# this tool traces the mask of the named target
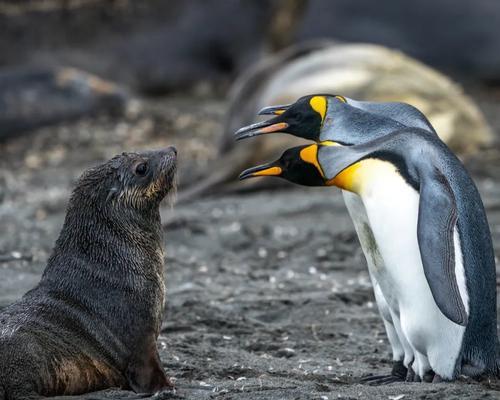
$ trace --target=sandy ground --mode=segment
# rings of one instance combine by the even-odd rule
[[[290,190],[218,196],[162,210],[166,235],[168,300],[160,341],[161,358],[167,373],[176,379],[177,391],[159,394],[156,398],[225,399],[500,399],[500,382],[405,383],[374,387],[356,383],[364,375],[387,372],[391,367],[388,341],[376,308],[362,253],[338,190],[297,188]],[[179,148],[183,173],[197,172],[204,169],[214,155],[226,105],[223,101],[169,98],[145,102],[135,115],[119,121],[102,117],[44,129],[29,137],[20,137],[0,146],[0,308],[13,301],[38,282],[62,223],[69,192],[76,177],[86,168],[122,151],[175,144]],[[498,150],[487,150],[468,163],[484,199],[494,239],[496,255],[500,255],[500,158]],[[500,125],[495,96],[479,97],[481,106],[498,132]],[[133,393],[115,390],[74,397],[80,399],[133,398]]]

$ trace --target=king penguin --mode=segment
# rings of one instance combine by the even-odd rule
[[[436,136],[435,131],[425,116],[413,106],[403,103],[386,103],[359,101],[337,95],[309,95],[301,98],[292,104],[267,107],[260,111],[259,115],[275,115],[271,119],[239,129],[235,134],[237,140],[265,134],[282,132],[318,142],[331,140],[348,145],[362,143],[408,127],[421,128]],[[377,305],[385,327],[392,352],[393,366],[390,374],[370,376],[362,380],[364,383],[383,384],[405,379],[414,380],[413,370],[407,368],[413,362],[413,353],[407,344],[400,340],[401,334],[398,320],[393,318],[377,279],[377,271],[383,268],[384,261],[381,256],[362,201],[358,195],[344,189],[342,192],[345,203],[353,223],[366,259]]]
[[[330,142],[301,146],[287,150],[278,161],[245,170],[240,176],[241,180],[256,176],[279,176],[295,183],[310,186],[336,186],[359,195],[363,203],[383,264],[376,274],[378,284],[393,320],[397,321],[399,342],[407,346],[413,357],[413,369],[419,379],[427,381],[452,380],[461,374],[473,377],[498,374],[500,368],[498,355],[499,346],[496,328],[496,280],[493,247],[485,212],[479,193],[463,165],[437,136],[419,128],[405,128],[359,145],[345,146]]]

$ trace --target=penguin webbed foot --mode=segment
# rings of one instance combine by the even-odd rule
[[[410,363],[407,369],[407,372],[405,380],[407,382],[419,382],[421,381],[420,378],[415,372],[412,367],[412,364],[414,363]]]
[[[417,374],[413,369],[411,363],[408,368],[408,373],[407,373],[405,381],[407,382],[411,382],[415,383],[419,382],[432,383],[441,382],[441,379],[439,375],[435,374],[436,373],[432,370],[427,371],[422,377]]]
[[[360,379],[360,383],[373,386],[384,385],[393,383],[398,382],[404,382],[407,375],[407,369],[404,365],[402,361],[394,361],[392,370],[390,375],[371,375]]]

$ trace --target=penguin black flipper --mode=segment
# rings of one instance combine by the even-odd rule
[[[455,272],[454,234],[457,218],[457,212],[455,200],[452,189],[443,173],[434,168],[433,170],[423,167],[418,173],[420,198],[417,235],[425,275],[435,302],[443,314],[452,321],[460,325],[465,326],[467,322],[467,313],[460,294]],[[349,167],[361,160],[371,158],[396,158],[405,164],[405,154],[397,151],[397,142],[410,139],[403,136],[398,132],[360,145],[352,146],[322,146],[318,152],[318,160],[327,179],[332,179]]]
[[[433,297],[442,313],[453,322],[463,326],[467,324],[467,313],[461,297],[455,273],[455,256],[454,235],[458,214],[454,195],[451,187],[446,177],[436,168],[420,175],[420,198],[417,231],[418,242],[425,275],[430,287]]]

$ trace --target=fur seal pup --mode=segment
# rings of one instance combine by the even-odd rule
[[[176,151],[172,146],[162,150],[137,153],[124,153],[97,167],[87,170],[80,178],[71,196],[64,224],[39,284],[20,299],[0,312],[0,400],[35,398],[45,396],[78,394],[113,387],[131,389],[139,393],[153,393],[172,386],[161,365],[156,345],[163,313],[165,296],[163,240],[159,209],[160,201],[175,191]]]
[[[250,165],[258,164],[279,157],[283,149],[301,144],[300,140],[288,136],[259,138],[242,146],[235,146],[233,134],[239,128],[255,122],[255,115],[264,107],[275,104],[286,104],[294,102],[297,98],[313,93],[340,93],[351,98],[379,102],[399,102],[411,104],[426,115],[440,137],[456,152],[465,155],[474,153],[482,146],[492,143],[493,134],[482,113],[470,98],[464,94],[462,88],[447,77],[435,70],[400,52],[382,46],[356,43],[340,43],[327,40],[316,40],[287,48],[254,64],[235,81],[230,93],[230,104],[225,120],[217,159],[206,169],[211,172],[203,178],[188,176],[180,181],[186,183],[179,195],[179,200],[195,198],[201,194],[212,191],[214,187],[228,187],[228,183],[236,179],[240,171]],[[254,187],[264,182],[255,182]]]

